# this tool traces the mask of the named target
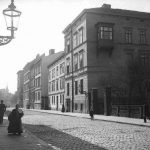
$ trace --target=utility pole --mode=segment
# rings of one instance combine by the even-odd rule
[[[72,72],[72,112],[74,112],[74,72],[73,67],[74,69],[73,64],[73,37],[72,28],[72,24],[71,27],[71,61],[72,69],[71,67],[72,71],[71,74]]]

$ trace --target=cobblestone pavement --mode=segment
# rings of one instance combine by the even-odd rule
[[[150,128],[148,127],[141,127],[132,125],[122,124],[110,122],[100,121],[95,121],[97,120],[92,121],[89,119],[74,117],[65,116],[59,115],[46,114],[46,113],[33,112],[27,111],[29,112],[25,112],[25,116],[23,118],[23,122],[28,124],[35,125],[45,125],[51,128],[57,129],[57,130],[75,137],[88,142],[95,145],[96,146],[111,150],[150,150]]]
[[[33,125],[25,124],[25,129],[27,129],[33,133],[33,134],[47,143],[47,145],[49,145],[55,149],[56,150],[107,150],[105,149],[90,143],[68,134],[53,128],[49,127],[50,126],[38,125]]]

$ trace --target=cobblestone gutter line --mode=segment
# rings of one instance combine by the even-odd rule
[[[41,125],[34,125],[24,124],[24,127],[28,130],[33,134],[39,138],[44,141],[49,145],[51,146],[56,150],[107,150],[104,148],[102,148],[90,143],[80,139],[76,137],[74,137],[70,135],[55,129],[47,126]]]

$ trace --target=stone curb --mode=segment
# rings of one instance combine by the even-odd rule
[[[150,128],[150,125],[146,125],[146,122],[144,126],[144,124],[140,124],[125,122],[113,120],[107,120],[99,118],[100,119],[96,118],[94,120],[100,121],[113,122],[123,124],[134,125],[143,127],[147,127]],[[90,117],[82,116],[77,116],[64,113],[60,113],[48,112],[44,111],[46,112],[42,111],[41,111],[34,109],[29,109],[29,110],[38,112],[51,114],[56,115],[60,115],[74,117],[78,117],[82,118],[91,119]]]

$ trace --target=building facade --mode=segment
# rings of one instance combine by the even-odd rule
[[[54,49],[50,49],[49,51],[49,55],[46,56],[45,54],[40,55],[38,54],[35,59],[34,58],[31,62],[27,63],[23,69],[23,106],[24,108],[39,109],[49,109],[48,90],[48,70],[47,66],[52,62],[59,56],[61,52],[57,53],[56,54]]]
[[[30,64],[32,63],[27,63],[23,69],[23,107],[25,108],[29,108],[29,97],[30,93],[29,95],[30,91]]]
[[[120,65],[125,66],[128,60],[133,58],[135,56],[139,55],[143,60],[148,59],[150,51],[150,14],[141,12],[125,10],[117,9],[112,9],[111,5],[105,4],[99,8],[86,9],[81,12],[63,31],[65,38],[65,65],[66,69],[65,76],[65,95],[68,111],[79,112],[89,112],[90,108],[94,106],[95,113],[100,113],[104,114],[105,92],[103,88],[102,82],[104,78],[107,79],[113,74],[117,74],[115,72]],[[105,86],[109,86],[109,82],[108,84]]]
[[[22,108],[23,106],[23,70],[21,70],[17,72],[17,91],[18,99],[18,103]]]
[[[53,110],[56,110],[61,111],[62,109],[63,104],[65,108],[65,100],[64,96],[65,92],[65,78],[64,74],[65,76],[65,71],[64,52],[61,52],[56,60],[54,61],[50,64],[49,64],[48,68],[49,72],[48,81],[48,87],[49,103],[49,108]]]

